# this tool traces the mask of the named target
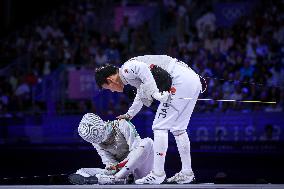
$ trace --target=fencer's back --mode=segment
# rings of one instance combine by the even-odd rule
[[[145,55],[143,56],[139,56],[132,58],[142,62],[146,63],[148,65],[154,64],[164,69],[165,70],[169,69],[168,68],[168,65],[173,62],[177,60],[177,59],[171,57],[166,55]]]
[[[114,131],[113,129],[114,134],[114,136],[113,134],[114,140],[109,144],[99,144],[100,147],[111,154],[116,157],[116,160],[121,161],[125,159],[129,153],[129,147],[125,138],[121,132],[120,131],[118,127],[114,127]]]

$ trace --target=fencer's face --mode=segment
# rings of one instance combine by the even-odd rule
[[[121,81],[118,75],[119,74],[114,74],[116,75],[112,75],[107,78],[107,83],[103,84],[102,87],[103,89],[107,89],[112,91],[113,92],[123,92],[124,85]]]

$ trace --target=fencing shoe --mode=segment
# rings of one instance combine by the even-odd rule
[[[98,177],[98,184],[102,185],[106,185],[121,184],[119,185],[123,184],[127,184],[127,179],[119,179],[117,178],[113,175],[97,174],[96,175],[97,179]]]
[[[195,177],[193,172],[192,172],[189,174],[182,173],[182,171],[178,173],[177,173],[172,177],[167,179],[167,183],[172,183],[183,184],[187,184],[195,182]]]
[[[135,181],[136,184],[160,184],[165,181],[166,175],[164,174],[163,176],[159,176],[154,174],[152,170],[148,175],[142,178]]]
[[[85,177],[79,174],[75,174],[77,173],[73,174],[72,174],[68,176],[69,182],[73,183],[71,184],[80,185],[95,184],[99,183],[98,182],[98,178],[95,176]]]

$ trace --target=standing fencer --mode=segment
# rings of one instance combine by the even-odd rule
[[[123,64],[120,68],[107,64],[96,69],[95,74],[97,85],[101,88],[107,89],[118,92],[122,92],[125,85],[129,84],[137,88],[137,93],[133,103],[126,114],[118,116],[119,119],[130,119],[138,113],[142,109],[143,104],[149,107],[154,99],[160,101],[153,123],[152,128],[154,132],[154,163],[153,170],[146,177],[136,180],[136,184],[160,184],[165,180],[166,176],[164,168],[165,158],[168,146],[168,130],[173,133],[176,141],[182,164],[182,170],[167,180],[167,182],[183,184],[190,183],[194,180],[194,175],[191,164],[190,143],[186,130],[198,97],[202,89],[202,87],[199,76],[189,67],[184,63],[174,58],[164,55],[146,55],[132,58]],[[184,100],[183,97],[189,97],[193,100]]]
[[[104,169],[98,168],[80,168],[75,174],[71,174],[69,177],[70,182],[74,184],[105,184],[126,183],[124,182],[131,173],[136,180],[143,177],[152,171],[153,165],[154,152],[153,147],[153,141],[149,138],[141,139],[134,126],[129,121],[123,120],[117,120],[105,122],[98,116],[92,113],[86,113],[83,117],[79,125],[78,130],[79,135],[86,141],[92,144],[100,156],[105,167]]]

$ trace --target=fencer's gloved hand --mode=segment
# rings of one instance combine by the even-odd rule
[[[107,175],[113,175],[117,173],[118,171],[117,165],[113,164],[106,166],[105,169],[104,173]]]
[[[117,165],[110,165],[105,168],[105,169],[110,170],[117,170]]]
[[[116,117],[116,118],[120,120],[123,119],[127,120],[131,120],[133,117],[126,113],[127,114],[120,115]]]
[[[114,175],[119,171],[115,170],[109,170],[105,169],[104,172],[105,175]]]
[[[152,94],[152,97],[157,100],[163,103],[169,102],[172,98],[171,92],[170,94],[168,91],[164,91],[162,92],[156,92]]]

